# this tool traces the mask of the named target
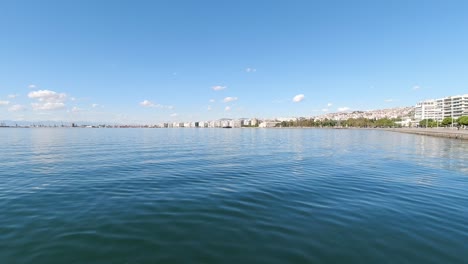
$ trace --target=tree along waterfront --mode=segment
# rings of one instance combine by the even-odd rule
[[[457,119],[449,117],[444,118],[442,121],[438,121],[433,119],[425,119],[420,121],[419,124],[420,127],[449,127],[453,125],[458,127],[460,126],[464,126],[462,127],[468,126],[468,116],[462,116]]]
[[[368,118],[350,118],[346,120],[335,120],[329,119],[319,120],[315,120],[312,118],[300,118],[296,120],[284,121],[275,125],[278,127],[348,127],[371,128],[380,127],[384,128],[397,127],[402,127],[399,124],[395,123],[402,120],[398,118],[366,119]]]

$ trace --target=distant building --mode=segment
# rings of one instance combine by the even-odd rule
[[[240,120],[233,120],[232,125],[233,128],[241,128],[242,126],[242,122],[243,120],[238,119]]]
[[[251,123],[250,121],[251,125],[252,126],[257,126],[258,122],[259,121],[255,118],[251,119]]]
[[[403,127],[411,127],[412,125],[412,119],[410,118],[406,118],[401,121],[396,121],[395,123],[402,126]]]
[[[225,120],[221,121],[221,127],[226,127],[231,126],[230,122],[232,121],[230,120]]]
[[[281,122],[275,121],[265,121],[259,124],[260,129],[261,128],[270,128],[274,127]]]

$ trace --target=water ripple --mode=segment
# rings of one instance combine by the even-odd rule
[[[0,131],[0,143],[5,153],[0,160],[0,263],[185,263],[189,262],[212,263],[462,263],[467,260],[468,230],[468,163],[468,144],[462,141],[366,130],[278,129],[267,130],[257,129],[4,129]]]

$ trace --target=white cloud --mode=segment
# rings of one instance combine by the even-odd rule
[[[212,109],[211,105],[210,107],[209,105],[207,108],[208,111],[211,111]]]
[[[36,85],[32,84],[28,85],[28,88],[33,89],[37,88],[36,87]]]
[[[387,99],[383,101],[387,102],[393,102],[395,100],[391,99]]]
[[[232,101],[236,101],[239,99],[236,97],[227,97],[223,99],[223,102],[225,103],[234,102]]]
[[[348,107],[341,107],[337,109],[339,112],[349,111],[351,109]]]
[[[13,105],[10,107],[8,109],[9,112],[17,112],[26,110],[26,107],[18,104],[14,105]]]
[[[159,104],[156,104],[148,100],[145,100],[139,103],[139,104],[144,107],[153,108],[161,108],[172,109],[175,107],[171,106],[167,106]]]
[[[212,88],[214,91],[218,91],[226,89],[228,87],[224,86],[216,85],[217,86],[213,86]]]
[[[10,102],[8,101],[0,101],[0,106],[4,106],[9,105]]]
[[[214,99],[210,99],[209,101],[210,103],[214,103],[216,101]]]
[[[225,109],[225,111],[230,111],[231,109],[231,107],[230,106],[226,106]]]
[[[148,100],[145,100],[141,102],[140,101],[140,105],[144,107],[154,107],[155,105],[155,104]]]
[[[32,103],[31,105],[34,111],[35,110],[56,110],[61,109],[65,107],[65,104],[63,103],[46,102],[44,103]]]
[[[321,110],[323,111],[321,112],[328,112],[330,110],[325,108]]]
[[[81,109],[75,106],[70,110],[73,112],[80,112],[81,110]]]
[[[292,100],[294,101],[292,102],[297,102],[295,103],[303,101],[305,98],[304,94],[299,94],[295,96],[294,96]]]
[[[327,107],[331,107],[333,104],[332,103],[328,103],[327,106]]]
[[[71,97],[70,100],[72,101],[76,101],[76,98],[75,97]]]
[[[37,90],[39,91],[34,91],[29,93],[28,96],[29,98],[38,100],[38,103],[32,103],[31,105],[34,110],[55,110],[60,109],[65,107],[65,103],[67,96],[65,93],[58,93],[54,91],[48,90]]]
[[[255,68],[251,68],[249,67],[244,70],[249,73],[252,72],[256,72],[256,69]]]
[[[41,102],[64,102],[66,99],[66,94],[62,93],[58,93],[54,91],[46,90],[37,90],[39,91],[34,91],[29,93],[28,96],[30,98],[39,100]]]
[[[92,108],[95,108],[99,106],[99,104],[94,103],[93,105],[92,103]]]
[[[178,116],[178,114],[176,113],[174,113],[169,116],[174,117]]]
[[[7,96],[8,98],[13,99],[19,96],[18,94],[11,94]]]
[[[420,86],[416,85],[412,87],[412,90],[419,90],[422,88]]]

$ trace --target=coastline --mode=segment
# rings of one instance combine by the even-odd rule
[[[390,129],[385,129],[383,130],[394,132],[413,134],[428,136],[440,137],[456,139],[468,140],[468,130],[459,130],[453,129],[439,128],[441,129],[433,128],[426,129],[424,128],[388,128]]]

